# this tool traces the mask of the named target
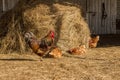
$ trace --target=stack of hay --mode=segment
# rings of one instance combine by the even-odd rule
[[[0,45],[1,53],[10,53],[14,51],[22,52],[22,53],[26,52],[26,45],[24,39],[24,33],[28,31],[31,31],[40,39],[46,35],[51,29],[55,30],[56,33],[55,38],[55,44],[59,47],[64,51],[76,46],[82,45],[82,44],[86,45],[87,48],[88,46],[89,30],[87,23],[85,22],[83,17],[81,15],[81,11],[79,7],[64,4],[60,3],[54,3],[54,1],[50,3],[48,2],[47,4],[45,1],[35,0],[29,0],[27,3],[27,0],[20,0],[20,1],[13,9],[9,11],[5,14],[2,17],[3,20],[0,20]]]

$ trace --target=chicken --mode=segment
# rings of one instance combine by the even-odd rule
[[[26,34],[24,35],[26,43],[27,43],[32,39],[37,39],[35,35],[31,32],[26,32],[28,33],[24,33]]]
[[[57,48],[53,48],[48,54],[49,57],[56,58],[61,58],[62,56],[62,52],[59,48],[55,47]]]
[[[51,30],[45,37],[41,39],[40,44],[40,48],[45,49],[43,50],[47,50],[51,48],[52,46],[53,48],[54,43],[54,39],[55,35],[54,31]]]
[[[49,49],[53,47],[54,41],[54,31],[51,30],[45,37],[40,40],[37,39],[35,35],[31,32],[29,32],[25,33],[25,40],[26,42],[33,51],[35,53],[40,56],[43,56]]]
[[[86,49],[85,45],[81,45],[81,46],[70,49],[68,52],[73,55],[78,55],[86,53]]]
[[[97,35],[92,36],[94,37],[90,37],[89,43],[89,47],[92,48],[98,47],[97,46],[98,42],[100,37]]]
[[[40,56],[42,56],[44,52],[41,50],[40,49],[39,45],[40,43],[37,39],[35,35],[31,32],[27,32],[26,34],[25,32],[25,40],[26,42],[33,51],[35,53]]]

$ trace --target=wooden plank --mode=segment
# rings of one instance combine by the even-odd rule
[[[96,19],[97,23],[96,21],[97,34],[100,34],[101,32],[100,28],[101,30],[101,18],[100,20],[101,16],[101,11],[100,7],[101,9],[100,1],[102,0],[97,0],[96,5],[96,7],[98,7],[96,10],[96,17],[97,15]]]
[[[102,0],[97,1],[99,2],[99,16],[98,14],[99,18],[99,21],[98,19],[99,23],[98,22],[99,26],[99,34],[102,34],[102,30],[103,28],[101,22],[102,24],[101,17],[102,14],[101,9],[102,11],[101,6]]]
[[[104,34],[105,32],[105,21],[106,20],[102,19],[102,3],[106,0],[102,0],[100,4],[101,4],[101,34]]]
[[[108,0],[108,7],[107,11],[108,9],[107,14],[107,24],[108,30],[107,34],[108,34],[112,33],[111,22],[111,0]]]
[[[94,4],[91,4],[90,14],[91,18],[91,27],[94,34],[95,30],[94,19],[93,13],[94,11]],[[94,0],[91,0],[92,3],[94,3]]]
[[[112,22],[112,31],[115,35],[116,31],[116,24],[115,26],[116,22],[116,8],[117,4],[116,6],[116,0],[111,0],[111,7],[112,5],[111,10]]]
[[[96,26],[97,21],[96,18],[97,20],[97,15],[96,14],[98,7],[98,5],[96,5],[97,0],[92,0],[94,1],[93,8],[93,12],[92,16],[94,20],[93,21],[94,32],[97,33],[97,24]]]
[[[91,3],[91,0],[88,0],[88,16],[89,20],[88,18],[89,22],[89,26],[92,34],[92,30],[91,21],[91,15],[90,10],[91,12],[91,7],[92,7],[90,3]]]
[[[120,0],[117,0],[117,18],[120,19]]]
[[[94,33],[94,32],[98,34],[115,34],[116,32],[116,24],[115,26],[116,22],[115,23],[116,20],[117,11],[116,13],[117,7],[117,5],[116,7],[117,3],[116,1],[118,0],[89,0],[89,5],[87,5],[88,7],[88,12],[91,12],[89,13],[88,13],[88,17],[89,19],[88,20],[91,32]],[[105,10],[107,14],[107,18],[106,19],[102,19],[102,5],[103,1],[105,5]],[[96,12],[95,17],[92,12]]]
[[[98,8],[96,4],[97,0],[94,0],[93,8],[93,12],[92,16],[94,20],[93,23],[94,30],[95,34],[97,31],[97,27],[96,29],[97,25],[96,27],[97,19],[96,21],[97,15],[96,16],[97,11],[97,7]]]
[[[98,19],[97,17],[98,23],[97,22],[98,26],[98,34],[102,34],[102,30],[101,27],[102,29],[101,22],[101,14],[102,16],[101,11],[101,2],[103,1],[99,0],[98,1]]]
[[[95,4],[97,5],[95,5],[96,11],[95,9],[96,14],[96,18],[95,23],[96,27],[95,25],[96,31],[96,33],[99,34],[100,32],[100,10],[99,12],[100,8],[99,10],[100,6],[99,3],[100,5],[99,0],[96,0]]]
[[[0,0],[0,13],[2,10],[2,0]]]
[[[117,14],[117,0],[113,0],[115,1],[114,4],[115,7],[114,12],[114,33],[115,35],[117,31],[116,30],[116,20],[117,16],[116,18]]]
[[[91,33],[92,33],[91,20],[91,14],[89,13],[91,8],[91,3],[90,5],[91,0],[87,0],[87,15],[88,19],[87,17],[88,22],[87,20]]]
[[[3,11],[6,11],[12,9],[14,6],[19,0],[3,0],[3,4],[2,2],[3,6]]]
[[[109,4],[110,6],[109,1],[110,0],[104,0],[105,6],[105,11],[107,15],[106,19],[105,20],[105,33],[109,34],[108,33],[110,32],[109,28],[111,24],[108,24],[110,20],[109,17],[110,17],[109,13],[110,14],[109,12],[110,8]]]
[[[108,19],[109,17],[108,18],[109,14],[109,9],[110,11],[109,5],[111,5],[107,3],[109,3],[109,0],[104,0],[105,4],[105,11],[107,15],[106,19],[105,20],[105,33],[108,34],[109,34],[110,30],[109,29],[110,24],[108,24],[110,20]]]
[[[108,0],[104,0],[105,6],[105,12],[107,15],[107,16],[104,20],[104,33],[102,34],[108,34],[108,33],[107,29],[110,24],[107,25],[107,22],[109,22],[108,15],[108,11],[109,9],[108,5],[110,5],[106,3],[108,3]]]

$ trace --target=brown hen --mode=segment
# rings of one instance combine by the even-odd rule
[[[98,42],[100,37],[97,35],[93,37],[90,37],[89,43],[89,47],[92,48],[98,47],[97,46]]]
[[[62,56],[62,52],[59,48],[55,47],[57,48],[53,48],[48,54],[49,57],[56,58],[61,58]]]
[[[86,49],[85,45],[81,45],[81,46],[70,49],[68,52],[73,55],[78,55],[86,53]]]

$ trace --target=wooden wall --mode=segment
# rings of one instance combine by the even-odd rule
[[[9,10],[13,8],[14,6],[19,0],[5,0],[5,5],[6,3],[5,7],[6,5],[5,10]]]
[[[120,35],[120,0],[117,0],[117,14],[116,27],[117,33],[119,33]]]
[[[19,0],[0,0],[0,11],[6,11],[12,9],[14,6]]]
[[[120,19],[120,0],[117,0],[117,19]]]
[[[116,29],[117,31],[116,24],[116,19],[120,19],[120,0],[64,0],[67,1],[80,5],[81,5],[83,13],[83,15],[86,19],[86,20],[88,23],[89,27],[91,31],[91,33],[102,34],[116,34]],[[6,11],[12,9],[14,6],[19,0],[0,0],[0,12],[2,11]],[[101,18],[102,13],[101,8],[102,10],[101,5],[103,1],[105,3],[105,7],[107,15],[107,18],[103,20]],[[3,7],[3,1],[5,1],[5,5]],[[57,1],[61,1],[63,0],[59,0]]]
[[[87,19],[91,32],[91,33],[102,34],[116,34],[116,23],[117,9],[117,0],[87,0]],[[104,19],[102,16],[103,14],[102,10],[103,12],[103,8],[102,3],[104,3],[105,7],[104,13],[107,15]]]
[[[2,12],[2,0],[0,0],[0,12]]]

